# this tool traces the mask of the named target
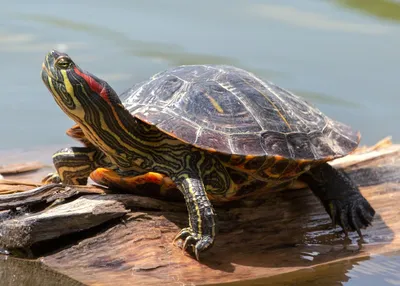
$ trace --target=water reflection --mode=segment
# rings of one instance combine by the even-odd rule
[[[209,63],[230,64],[234,65],[239,64],[238,61],[232,58],[228,57],[213,55],[188,53],[182,47],[177,44],[169,44],[158,42],[148,42],[132,39],[125,35],[125,34],[103,26],[98,26],[86,23],[82,23],[61,18],[44,15],[21,15],[21,18],[35,22],[39,22],[65,29],[71,29],[77,31],[83,31],[106,39],[118,46],[122,48],[125,53],[143,57],[150,58],[156,61],[163,61],[167,62],[171,65],[192,64]]]
[[[249,67],[232,57],[218,55],[188,52],[181,46],[177,44],[170,44],[159,42],[142,41],[133,39],[123,33],[106,27],[59,18],[46,15],[32,15],[20,14],[21,19],[27,20],[38,23],[42,23],[60,28],[86,32],[92,35],[107,39],[115,45],[122,49],[123,53],[131,55],[150,59],[154,61],[163,62],[170,66],[193,64],[227,64],[242,67],[267,78],[273,75],[281,75],[283,73],[265,69],[253,69]]]
[[[96,36],[101,37],[113,43],[117,46],[127,48],[132,46],[139,50],[143,50],[152,49],[156,47],[161,50],[167,50],[171,49],[175,51],[182,51],[182,49],[179,45],[175,44],[166,44],[158,42],[146,42],[138,40],[134,40],[127,37],[124,33],[111,29],[106,26],[100,26],[92,24],[65,19],[57,16],[24,14],[17,14],[17,18],[18,17],[24,20],[28,20],[37,23],[47,24],[46,25],[60,28],[65,29],[69,29],[75,31],[86,32]]]
[[[10,32],[6,31],[0,29],[0,52],[8,53],[25,52],[29,53],[36,52],[42,52],[43,50],[47,50],[51,46],[58,49],[62,50],[66,47],[74,49],[79,49],[83,48],[86,44],[75,42],[71,42],[69,41],[62,44],[54,45],[54,43],[47,42],[41,41],[34,35],[30,34]]]
[[[322,265],[308,269],[296,271],[288,274],[283,274],[270,278],[222,284],[217,284],[223,286],[250,286],[273,285],[279,286],[288,285],[306,286],[329,285],[344,285],[348,286],[359,285],[367,286],[388,285],[400,285],[400,252],[396,252],[383,255],[375,255],[371,257],[365,257],[339,261],[335,263]]]
[[[318,13],[301,8],[294,7],[289,5],[258,4],[250,7],[254,14],[283,22],[289,24],[301,27],[330,31],[346,32],[366,34],[383,34],[389,31],[388,27],[380,24],[364,24],[348,21],[331,15]]]

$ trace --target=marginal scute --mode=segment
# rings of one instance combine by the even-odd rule
[[[291,154],[291,157],[295,158],[299,158],[314,159],[315,155],[314,157],[313,147],[311,143],[307,134],[303,133],[290,133],[286,135],[287,143],[289,150]]]
[[[193,124],[187,121],[181,120],[180,118],[172,117],[172,118],[157,125],[158,129],[165,130],[174,137],[181,139],[183,138],[185,142],[192,144],[194,144],[196,139],[197,129]]]
[[[227,153],[231,152],[230,149],[229,144],[228,137],[225,133],[217,132],[212,130],[202,129],[200,132],[194,145],[203,146],[207,146],[207,148],[212,148],[218,150],[223,153]]]
[[[271,156],[275,155],[279,155],[285,157],[291,157],[289,149],[287,143],[287,139],[285,134],[277,132],[271,131],[266,131],[261,135],[262,139],[262,145],[267,154],[271,155]]]
[[[160,111],[156,110],[152,110],[154,111],[144,111],[136,113],[136,116],[151,123],[155,125],[158,125],[164,122],[168,122],[170,120],[174,118],[174,116],[165,112]]]
[[[173,68],[160,73],[146,81],[136,85],[121,95],[125,106],[133,116],[144,110],[148,111],[140,114],[142,120],[154,125],[160,130],[197,147],[218,154],[233,155],[228,164],[236,164],[248,155],[256,157],[272,157],[279,156],[292,160],[324,161],[343,156],[354,150],[359,142],[359,135],[348,126],[339,122],[332,120],[302,98],[270,82],[261,80],[251,73],[241,69],[224,65],[192,65]],[[243,159],[242,168],[247,159]]]
[[[247,154],[258,155],[262,154],[265,155],[265,153],[262,146],[261,137],[257,134],[247,133],[249,134],[237,134],[231,135],[231,143],[232,149],[231,151],[237,154]]]
[[[331,146],[332,146],[330,143],[330,139],[326,136],[323,135],[322,132],[317,131],[309,133],[309,138],[310,142],[313,146],[314,151],[315,150],[317,157],[322,158],[329,156],[335,153]]]
[[[344,135],[340,133],[332,127],[331,126],[327,126],[323,131],[323,135],[326,137],[329,142],[329,146],[334,150],[336,154],[345,155],[351,151],[355,149],[358,144],[358,134],[354,132],[353,133],[352,139],[344,136],[348,135],[346,136],[351,136],[352,134],[351,133]]]

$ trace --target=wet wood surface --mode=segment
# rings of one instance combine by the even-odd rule
[[[31,223],[25,230],[25,236],[42,231],[46,233],[35,240],[23,239],[23,232],[15,232],[15,246],[35,248],[35,243],[52,242],[52,249],[41,252],[36,259],[50,268],[88,285],[185,285],[216,284],[265,278],[337,262],[341,260],[400,250],[400,145],[392,144],[387,138],[375,146],[362,148],[352,155],[332,162],[336,167],[345,169],[361,188],[362,192],[377,212],[372,227],[362,231],[363,241],[353,232],[347,238],[338,227],[332,228],[329,217],[319,202],[308,189],[288,190],[269,194],[256,204],[217,207],[220,230],[213,248],[202,254],[200,263],[172,243],[172,239],[181,228],[187,226],[187,215],[184,203],[160,201],[156,199],[125,194],[115,194],[108,190],[92,187],[63,189],[59,185],[56,192],[44,191],[45,195],[28,196],[31,191],[40,189],[39,180],[52,169],[43,161],[44,167],[33,173],[9,174],[4,176],[7,181],[0,181],[0,206],[4,206],[0,227],[0,233],[14,229],[11,224]],[[56,228],[52,224],[62,225],[70,231],[49,233]],[[36,198],[31,201],[28,216],[23,208],[30,196]],[[104,214],[108,212],[111,217],[89,224]],[[0,163],[4,166],[16,163],[15,159]],[[3,240],[0,244],[12,248],[10,243]],[[80,224],[81,235],[65,234],[77,232]],[[86,212],[81,217],[78,213],[83,208]],[[86,217],[86,224],[80,220]],[[42,203],[43,207],[34,208]],[[16,202],[25,202],[16,206]],[[87,207],[80,208],[87,203]]]

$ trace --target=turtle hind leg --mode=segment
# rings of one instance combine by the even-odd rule
[[[306,183],[315,195],[319,198],[332,220],[334,225],[339,224],[347,235],[347,231],[356,231],[362,237],[360,229],[365,228],[370,225],[376,212],[369,203],[363,196],[356,185],[345,172],[336,169],[327,163],[324,163],[313,168],[299,178]]]

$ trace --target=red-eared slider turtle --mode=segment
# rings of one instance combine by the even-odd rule
[[[322,203],[334,222],[339,224],[346,231],[356,231],[361,235],[360,229],[369,225],[375,212],[356,186],[346,174],[332,167],[326,162],[347,155],[359,145],[359,134],[346,125],[331,119],[301,98],[244,70],[226,65],[192,65],[175,67],[155,75],[148,80],[137,84],[119,96],[106,82],[78,67],[67,54],[53,51],[45,57],[41,77],[59,106],[79,127],[71,136],[81,140],[86,146],[62,149],[53,156],[60,181],[67,184],[86,184],[88,175],[96,169],[110,170],[123,177],[134,178],[138,175],[151,180],[150,173],[170,178],[182,193],[186,201],[189,217],[189,227],[182,229],[176,237],[184,240],[183,248],[192,247],[196,257],[213,244],[216,233],[215,212],[210,201],[225,201],[239,199],[259,191],[285,187],[296,179],[306,182]]]

